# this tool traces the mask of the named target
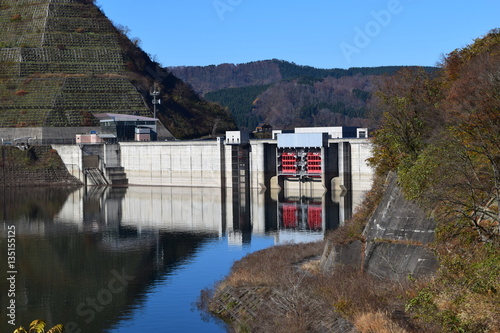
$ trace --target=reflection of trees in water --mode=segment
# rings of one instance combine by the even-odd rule
[[[44,318],[48,321],[66,324],[71,321],[84,332],[103,332],[117,325],[121,320],[131,317],[133,311],[141,307],[153,286],[171,274],[180,265],[191,258],[208,239],[220,236],[217,229],[214,233],[172,232],[122,223],[122,204],[127,189],[99,188],[90,188],[73,209],[79,209],[83,206],[83,221],[74,221],[70,224],[52,223],[67,199],[77,189],[65,188],[16,189],[1,197],[4,206],[8,208],[7,223],[15,223],[21,232],[26,222],[36,218],[43,227],[36,236],[20,232],[17,238],[17,264],[20,272],[17,276],[17,312],[21,323],[37,318]],[[259,204],[249,202],[250,197],[248,190],[238,203],[238,209],[234,211],[238,229],[233,225],[234,230],[247,230],[244,226],[251,226],[250,204]],[[264,203],[266,207],[265,211],[266,231],[273,232],[279,228],[277,212],[278,204],[266,193]],[[334,228],[338,224],[339,206],[329,198],[324,206],[326,210],[324,217]],[[117,273],[132,277],[124,289],[117,292],[108,293],[110,286],[117,290],[119,286],[113,283]],[[8,300],[1,298],[0,303],[0,315],[4,316]],[[0,290],[7,290],[7,283],[0,272]],[[6,259],[0,256],[0,267],[7,267]],[[4,323],[0,323],[0,332],[7,331]],[[166,197],[170,200],[174,196],[169,192]],[[90,304],[93,299],[97,306]],[[314,207],[319,205],[314,199]],[[189,201],[190,208],[194,201]],[[331,226],[325,224],[326,230]],[[188,200],[194,200],[191,195]]]
[[[51,223],[67,199],[74,189],[54,188],[43,188],[29,190],[23,189],[13,189],[9,195],[2,196],[2,200],[8,208],[6,221],[15,225],[20,231],[30,219],[37,218],[46,228],[46,221],[51,224],[50,233],[44,232],[35,236],[20,232],[16,239],[16,265],[19,271],[16,277],[16,301],[17,321],[21,323],[37,318],[44,318],[51,322],[70,324],[74,332],[104,332],[114,326],[121,320],[128,317],[134,309],[140,308],[148,292],[159,279],[170,274],[177,267],[196,253],[201,245],[214,235],[191,233],[169,233],[156,230],[142,230],[138,232],[133,226],[121,227],[119,220],[110,228],[101,229],[97,232],[86,231],[78,232],[74,225],[56,224]],[[8,290],[5,270],[0,276],[0,290]],[[0,315],[5,317],[8,299],[2,297]],[[0,332],[8,332],[9,328],[3,321],[0,325]],[[7,267],[6,257],[0,256],[1,267]],[[119,276],[125,277],[126,284],[119,284]],[[4,240],[0,240],[3,248]]]
[[[2,187],[0,190],[0,215],[4,220],[33,219],[38,219],[46,221],[52,221],[53,219],[61,209],[70,194],[79,189],[76,187]]]
[[[127,250],[113,249],[101,245],[114,236],[108,234],[76,233],[64,232],[56,235],[52,233],[50,239],[34,237],[19,237],[17,244],[17,253],[19,272],[17,276],[17,311],[19,319],[25,321],[31,318],[44,318],[63,323],[74,322],[84,332],[102,332],[113,326],[120,320],[129,316],[133,309],[140,308],[148,292],[158,280],[172,271],[183,262],[189,259],[210,236],[198,234],[156,233],[155,237],[147,236],[145,241],[140,235],[125,237],[115,234],[116,242],[136,243],[136,247],[127,246]],[[118,292],[106,292],[111,288],[118,290],[121,285],[117,281],[117,276],[124,276],[125,286]],[[1,300],[1,314],[4,315],[8,300]],[[0,285],[1,290],[8,289],[3,279]],[[5,331],[7,328],[0,324],[0,331]]]

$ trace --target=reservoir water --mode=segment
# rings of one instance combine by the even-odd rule
[[[219,322],[205,319],[195,305],[202,289],[211,287],[228,273],[234,261],[252,252],[283,243],[322,240],[326,231],[335,228],[351,215],[363,193],[317,193],[310,191],[292,193],[285,197],[280,193],[254,189],[186,188],[158,187],[131,187],[125,188],[90,187],[86,188],[0,188],[0,215],[3,221],[0,242],[0,292],[1,313],[0,332],[12,332],[21,325],[26,328],[33,319],[44,319],[48,324],[47,329],[59,323],[66,325],[66,332],[74,333],[183,332],[225,332],[226,328]]]

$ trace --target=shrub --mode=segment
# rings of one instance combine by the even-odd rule
[[[64,325],[60,324],[57,325],[53,327],[49,330],[45,332],[46,322],[43,320],[38,319],[31,322],[29,328],[29,332],[38,332],[57,333],[62,333],[64,330]],[[19,328],[14,331],[14,333],[27,333],[28,331],[25,330],[24,327],[20,326]]]
[[[19,90],[14,93],[18,96],[23,96],[29,93],[25,90]]]

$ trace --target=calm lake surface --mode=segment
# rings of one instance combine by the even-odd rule
[[[27,327],[33,319],[45,319],[51,327],[60,323],[66,325],[66,332],[98,333],[159,332],[226,332],[225,325],[214,320],[205,321],[195,305],[202,289],[211,287],[226,276],[234,262],[249,253],[278,244],[321,240],[327,230],[335,228],[351,215],[362,193],[338,195],[308,191],[284,195],[268,191],[244,189],[139,187],[117,188],[91,187],[86,188],[46,188],[0,189],[0,215],[3,221],[0,241],[1,313],[0,332],[12,332],[21,325]]]

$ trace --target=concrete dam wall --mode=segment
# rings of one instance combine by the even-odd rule
[[[223,146],[213,142],[179,142],[157,143],[134,143],[120,143],[121,157],[121,164],[124,168],[130,184],[139,185],[180,186],[191,186],[220,187],[222,174],[225,168]]]
[[[100,170],[106,176],[106,169],[122,167],[130,185],[159,186],[233,187],[238,186],[244,183],[252,188],[274,188],[278,187],[279,160],[276,140],[250,140],[248,144],[240,145],[226,144],[221,138],[216,141],[180,141],[158,142],[125,142],[117,144],[52,145],[58,152],[70,173],[85,184],[86,178],[86,171],[90,166]],[[326,189],[342,192],[348,189],[354,191],[368,191],[372,185],[373,169],[366,164],[366,159],[371,156],[371,143],[366,139],[331,139],[322,147],[318,148],[322,155],[322,173],[303,179],[288,175],[283,177],[282,183],[291,189],[305,183],[314,190],[324,191]]]

